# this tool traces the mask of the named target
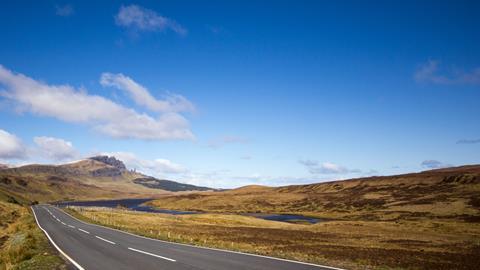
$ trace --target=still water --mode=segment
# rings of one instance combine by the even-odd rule
[[[153,199],[119,199],[117,200],[107,200],[85,201],[64,202],[54,203],[60,207],[71,206],[96,207],[107,207],[111,208],[122,207],[137,211],[155,213],[162,213],[176,215],[193,214],[197,214],[201,212],[187,211],[182,211],[165,209],[161,209],[150,207],[142,204]],[[284,222],[306,222],[312,224],[322,221],[319,219],[300,215],[280,214],[267,214],[247,213],[245,215],[263,219],[268,220]]]

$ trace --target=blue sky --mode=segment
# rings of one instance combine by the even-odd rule
[[[480,163],[480,49],[480,4],[473,1],[186,1],[122,1],[93,3],[89,1],[16,1],[1,4],[0,15],[0,162],[9,164],[42,163],[62,163],[101,153],[113,154],[126,162],[128,166],[156,176],[195,184],[223,187],[234,187],[249,184],[279,185],[308,183],[373,175],[387,175],[457,165]]]

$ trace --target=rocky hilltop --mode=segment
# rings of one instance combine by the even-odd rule
[[[117,159],[113,156],[110,157],[105,155],[102,155],[98,156],[90,157],[89,159],[98,161],[114,167],[120,170],[126,170],[126,167],[123,162]]]

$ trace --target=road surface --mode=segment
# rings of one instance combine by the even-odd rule
[[[331,267],[309,264],[274,258],[187,245],[167,242],[143,237],[96,225],[86,223],[75,218],[55,207],[48,205],[37,205],[32,207],[37,223],[60,253],[79,269],[91,270],[96,269],[106,270],[139,269],[144,270],[155,269],[176,270],[193,269],[216,270],[244,270],[248,269],[261,270],[274,270],[339,269]]]

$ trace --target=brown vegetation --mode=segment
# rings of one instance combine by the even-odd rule
[[[78,217],[88,221],[146,236],[165,240],[246,252],[342,267],[349,269],[475,269],[480,265],[480,224],[443,220],[432,221],[428,220],[387,222],[379,221],[329,221],[311,225],[294,224],[264,220],[252,217],[230,214],[203,214],[175,216],[166,214],[141,213],[122,209],[94,208],[83,208],[73,207],[68,210]]]
[[[480,219],[479,205],[480,197],[480,166],[465,166],[452,169],[435,170],[420,173],[383,177],[374,177],[324,183],[274,188],[255,186],[246,187],[230,191],[183,195],[172,195],[147,203],[151,206],[168,209],[212,212],[221,213],[290,213],[301,214],[309,216],[347,220],[368,220],[393,221],[409,219],[414,220],[420,218],[471,221]]]
[[[49,243],[47,239],[37,226],[31,213],[26,201],[21,198],[16,198],[9,194],[0,191],[0,270],[15,269],[20,269],[25,270],[30,269],[34,270],[41,269],[47,270],[54,269],[66,269],[65,263]]]
[[[364,178],[315,184],[273,188],[254,186],[223,192],[170,196],[149,202],[153,207],[181,210],[194,210],[215,213],[288,213],[324,218],[330,221],[314,225],[299,227],[301,232],[293,237],[299,244],[276,242],[280,234],[271,235],[274,244],[271,250],[280,250],[285,254],[295,257],[292,250],[301,250],[305,260],[314,261],[324,261],[346,260],[360,268],[384,266],[390,268],[433,269],[475,269],[480,267],[480,166],[475,165],[394,176]],[[258,235],[268,235],[263,228],[255,228],[258,233],[246,233],[250,238],[251,243],[255,243],[256,239],[266,239]],[[321,235],[311,235],[312,231]],[[282,235],[291,235],[283,231]]]

